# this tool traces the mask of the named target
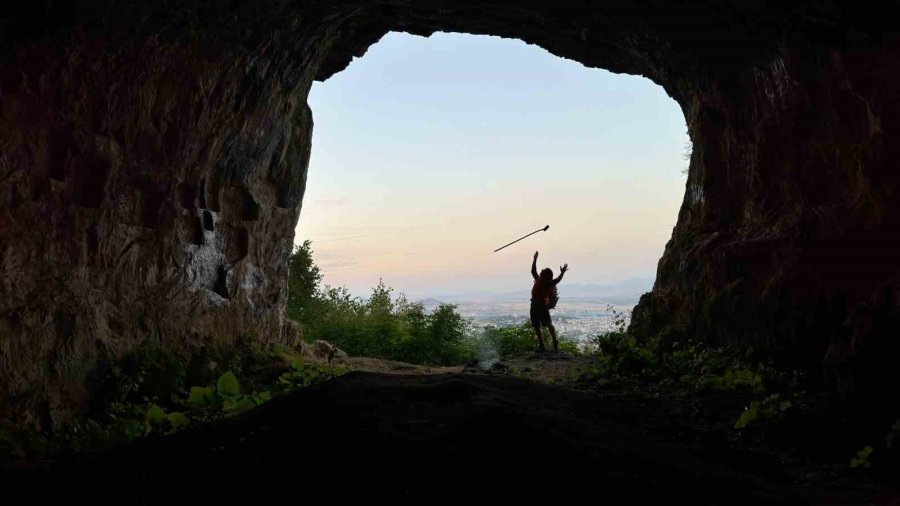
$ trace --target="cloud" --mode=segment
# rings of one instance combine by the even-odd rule
[[[325,272],[347,270],[351,268],[358,267],[361,263],[357,260],[349,259],[347,260],[341,260],[325,261],[320,264],[320,268]]]

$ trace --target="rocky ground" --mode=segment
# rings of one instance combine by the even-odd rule
[[[256,502],[282,497],[299,501],[317,497],[340,502],[357,499],[408,502],[559,500],[670,503],[682,498],[694,504],[900,504],[900,496],[865,475],[851,472],[845,460],[836,462],[824,448],[815,449],[823,429],[811,418],[800,418],[763,444],[733,429],[734,421],[751,396],[737,393],[687,393],[629,385],[587,385],[573,380],[591,358],[522,354],[494,363],[435,369],[385,361],[345,357],[332,359],[355,370],[346,376],[274,400],[239,417],[162,438],[151,438],[96,458],[71,457],[46,470],[6,475],[6,490],[22,489],[33,498],[44,494],[88,499],[93,502],[150,503],[194,501]]]

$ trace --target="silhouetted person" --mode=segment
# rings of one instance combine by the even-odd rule
[[[539,253],[535,252],[531,269],[531,273],[534,279],[534,283],[531,294],[530,318],[538,341],[537,351],[546,352],[542,331],[542,325],[549,329],[553,342],[553,351],[558,353],[558,341],[555,328],[552,323],[549,311],[551,303],[550,299],[554,288],[562,279],[568,268],[568,264],[562,265],[560,276],[554,279],[552,270],[548,268],[543,269],[539,276],[536,267],[536,263]]]

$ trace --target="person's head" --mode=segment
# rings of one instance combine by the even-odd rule
[[[553,271],[549,268],[544,268],[540,273],[540,277],[543,281],[547,281],[548,282],[553,280]]]

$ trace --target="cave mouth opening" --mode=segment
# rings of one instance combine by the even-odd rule
[[[295,234],[297,245],[309,238],[328,284],[348,286],[354,293],[364,294],[382,279],[399,292],[422,298],[439,294],[480,291],[505,292],[529,286],[523,277],[535,249],[542,253],[541,262],[557,271],[564,262],[577,267],[574,283],[594,285],[632,284],[635,305],[639,294],[651,290],[657,263],[671,235],[685,191],[686,149],[690,144],[681,107],[658,85],[642,77],[587,67],[516,39],[442,31],[427,38],[391,31],[343,71],[312,87],[308,102],[316,118],[304,205]],[[490,253],[501,243],[548,223],[551,231],[499,254]]]

